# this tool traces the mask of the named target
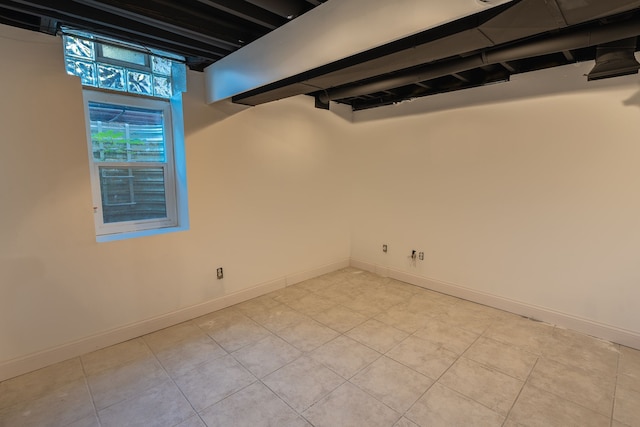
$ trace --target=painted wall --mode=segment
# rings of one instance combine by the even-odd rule
[[[221,108],[205,105],[203,73],[189,73],[184,105],[191,227],[190,231],[105,243],[95,243],[80,80],[65,74],[60,39],[0,25],[0,94],[0,364],[8,361],[228,295],[288,275],[308,271],[349,257],[345,143],[349,123],[331,114],[315,114],[311,99],[301,98],[230,115]],[[217,281],[214,274],[217,266],[224,266],[225,279]]]
[[[637,75],[587,85],[585,75],[592,63],[518,76],[510,83],[432,97],[392,107],[356,113],[358,137],[353,186],[352,258],[357,260],[450,285],[456,286],[630,331],[640,337],[640,166],[640,89]],[[412,263],[408,257],[412,249],[425,252],[425,260]],[[383,242],[390,246],[387,255],[381,252]],[[563,80],[574,82],[563,86]]]

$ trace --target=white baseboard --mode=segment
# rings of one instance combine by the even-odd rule
[[[458,285],[416,275],[366,262],[362,260],[351,259],[351,266],[365,270],[421,287],[439,292],[527,317],[542,321],[626,346],[640,350],[640,332],[632,331],[605,324],[547,308],[475,290]]]
[[[169,313],[117,328],[32,354],[0,363],[0,382],[4,380],[106,347],[139,337],[143,335],[193,319],[291,285],[349,266],[349,258],[319,267],[262,283],[247,289]]]
[[[310,270],[305,271],[293,274],[286,277],[286,286],[290,286],[306,280],[308,280],[328,273],[344,268],[349,267],[350,263],[350,259],[344,259],[346,260],[336,262]]]

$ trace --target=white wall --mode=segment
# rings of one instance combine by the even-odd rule
[[[627,337],[640,346],[640,155],[640,113],[638,76],[626,77],[614,86],[607,82],[578,92],[550,91],[548,75],[532,73],[525,84],[548,95],[518,99],[512,96],[524,82],[507,83],[500,88],[510,100],[482,105],[436,111],[437,96],[400,105],[406,116],[383,120],[384,109],[356,114],[358,133],[356,169],[353,184],[352,258],[381,270],[395,271],[464,295],[491,296],[505,307],[537,308],[537,315],[556,314],[631,333]],[[497,86],[456,93],[458,98],[477,99],[483,92],[492,98]],[[412,264],[408,258],[411,250],[425,251],[425,260]],[[585,80],[582,69],[557,69],[556,73],[573,73],[572,79]],[[383,243],[390,245],[386,256],[380,248]],[[389,106],[387,117],[393,116],[394,108]]]
[[[0,279],[0,368],[27,356],[213,300],[286,276],[312,271],[331,263],[348,261],[349,251],[345,143],[348,123],[336,116],[315,111],[312,99],[302,98],[240,112],[228,118],[220,109],[204,105],[203,73],[190,73],[184,103],[191,231],[105,243],[95,243],[80,80],[65,74],[60,39],[0,25],[0,55],[3,59],[0,69]],[[225,279],[217,281],[214,274],[217,266],[224,266]]]

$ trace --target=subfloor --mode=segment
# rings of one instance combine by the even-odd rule
[[[640,351],[634,350],[358,270],[346,268],[155,333],[82,356],[0,383],[0,426],[182,426],[368,426],[616,426],[640,427]]]

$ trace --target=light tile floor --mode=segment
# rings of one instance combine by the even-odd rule
[[[587,426],[640,427],[640,351],[614,344],[355,269],[347,268],[160,331],[85,355],[0,383],[0,427],[69,426],[79,427],[107,426],[333,426],[507,426]]]

